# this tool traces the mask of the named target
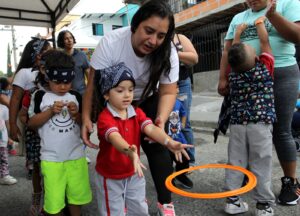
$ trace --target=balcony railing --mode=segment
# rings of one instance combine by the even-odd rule
[[[175,13],[173,14],[178,13],[182,11],[199,3],[206,1],[207,0],[168,0],[169,3],[173,12]]]

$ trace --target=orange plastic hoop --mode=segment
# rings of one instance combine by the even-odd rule
[[[176,172],[172,174],[166,179],[165,184],[168,190],[179,195],[192,198],[205,199],[213,199],[222,198],[239,195],[247,192],[251,190],[256,186],[257,182],[256,176],[251,172],[241,167],[237,166],[230,165],[224,164],[206,164],[208,165],[197,166],[186,169]],[[223,192],[215,193],[193,193],[178,189],[172,184],[172,180],[177,176],[183,173],[195,170],[201,169],[205,169],[206,168],[221,168],[230,169],[242,172],[243,173],[248,177],[248,183],[244,186],[238,189]]]

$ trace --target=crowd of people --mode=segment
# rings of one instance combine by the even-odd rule
[[[85,151],[86,147],[100,149],[96,160],[95,179],[98,208],[94,215],[149,215],[145,189],[144,166],[139,159],[141,148],[145,152],[156,191],[158,216],[175,216],[175,210],[170,191],[165,186],[165,179],[174,172],[196,165],[193,133],[190,121],[190,111],[192,99],[191,74],[190,67],[198,63],[198,55],[191,41],[183,34],[175,33],[174,16],[167,2],[154,0],[144,3],[132,18],[131,26],[115,30],[102,37],[93,54],[90,62],[85,54],[74,47],[76,40],[73,34],[67,30],[60,32],[57,39],[58,50],[53,48],[47,39],[33,38],[27,43],[13,78],[12,87],[6,78],[0,78],[0,172],[0,184],[14,185],[18,181],[8,173],[8,146],[15,141],[25,144],[26,150],[26,166],[29,178],[32,182],[32,203],[29,208],[29,215],[81,215],[81,206],[91,202],[92,194]],[[256,215],[274,215],[275,196],[271,190],[272,158],[272,148],[273,142],[283,171],[282,188],[277,200],[282,205],[295,205],[300,197],[300,186],[296,177],[296,147],[291,130],[292,118],[298,93],[299,71],[295,57],[295,44],[300,44],[300,2],[296,0],[245,0],[250,8],[236,15],[230,24],[225,40],[225,46],[220,65],[219,93],[230,98],[230,135],[228,147],[228,164],[247,168],[257,176],[257,185],[254,190],[253,198],[256,202]],[[248,211],[248,205],[240,196],[226,198],[225,209],[226,214],[238,214]],[[238,189],[243,184],[244,178],[242,174],[226,170],[225,185],[228,190]],[[184,173],[175,178],[173,184],[186,189],[193,189],[194,182]],[[96,128],[100,143],[93,143],[89,138]]]

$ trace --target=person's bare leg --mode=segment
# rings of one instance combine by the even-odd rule
[[[281,166],[283,170],[285,176],[291,177],[295,179],[296,177],[296,161],[280,161]]]
[[[40,170],[40,163],[34,163],[33,172],[32,180],[33,190],[34,193],[41,193],[42,191],[42,180]]]
[[[39,163],[34,163],[33,166],[32,185],[33,186],[32,201],[30,209],[30,214],[33,215],[39,214],[39,213],[41,210],[42,189],[42,180],[41,176]]]
[[[81,206],[80,205],[76,205],[68,204],[69,209],[71,216],[80,216],[81,214]]]

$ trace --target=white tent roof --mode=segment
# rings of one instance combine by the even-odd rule
[[[9,25],[19,25],[32,26],[47,27],[54,28],[56,24],[65,17],[68,13],[80,0],[0,0],[0,24]]]

